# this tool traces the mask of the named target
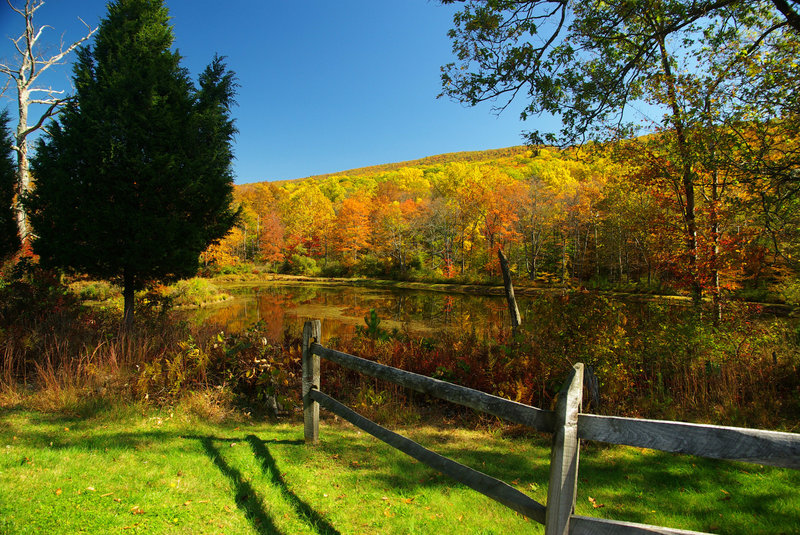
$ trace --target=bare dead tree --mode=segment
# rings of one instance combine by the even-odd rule
[[[10,8],[24,20],[25,31],[16,39],[10,38],[16,50],[16,63],[0,63],[0,73],[7,77],[0,95],[13,83],[17,89],[18,119],[13,148],[17,156],[17,185],[14,208],[16,212],[20,238],[24,243],[30,235],[30,231],[25,212],[21,204],[22,195],[30,189],[30,179],[28,167],[28,137],[42,127],[45,121],[58,113],[61,107],[68,99],[63,91],[37,86],[37,79],[51,67],[65,64],[64,58],[93,35],[97,28],[93,29],[80,19],[89,31],[85,36],[69,45],[65,45],[62,39],[57,53],[48,57],[39,53],[39,41],[45,29],[51,27],[44,25],[37,28],[34,23],[34,13],[45,4],[44,0],[26,0],[23,7],[15,7],[10,0],[6,0]],[[29,107],[35,104],[47,106],[46,110],[29,126]]]

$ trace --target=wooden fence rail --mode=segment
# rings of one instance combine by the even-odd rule
[[[574,365],[559,395],[555,411],[543,410],[461,386],[391,367],[321,346],[321,322],[317,320],[305,323],[303,335],[303,397],[305,442],[313,445],[319,441],[319,410],[321,406],[404,453],[545,526],[545,535],[584,535],[699,534],[696,532],[574,515],[579,459],[580,439],[627,445],[714,458],[800,469],[800,434],[657,420],[650,420],[594,415],[581,413],[583,382],[583,364]],[[320,357],[352,370],[545,432],[553,433],[547,507],[503,482],[438,454],[361,416],[320,390]]]

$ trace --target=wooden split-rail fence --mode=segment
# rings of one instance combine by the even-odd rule
[[[321,321],[305,322],[303,335],[302,374],[305,442],[314,445],[319,442],[319,410],[321,406],[377,438],[434,469],[545,526],[545,535],[591,535],[694,534],[699,532],[573,515],[576,498],[580,440],[591,440],[705,457],[800,469],[800,434],[677,422],[582,414],[583,364],[575,364],[559,394],[555,411],[544,410],[443,381],[391,367],[321,346]],[[352,370],[544,432],[553,433],[547,501],[546,507],[504,482],[442,456],[361,416],[320,390],[320,357]]]

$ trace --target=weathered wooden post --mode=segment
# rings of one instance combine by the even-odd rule
[[[504,288],[511,320],[512,332],[516,334],[521,323],[521,318],[516,301],[508,262],[501,249],[498,249],[498,256],[504,282]]]
[[[550,471],[546,512],[545,535],[567,535],[569,528],[569,521],[574,509],[576,495],[579,457],[578,416],[581,407],[583,383],[583,364],[579,363],[574,366],[559,394],[556,410],[556,421],[551,454]]]
[[[302,392],[304,415],[304,435],[306,444],[317,444],[319,439],[319,403],[310,399],[309,393],[313,388],[320,389],[320,357],[310,352],[310,344],[321,342],[321,320],[305,321],[303,332],[302,351]]]

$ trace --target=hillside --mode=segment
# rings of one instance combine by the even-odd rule
[[[525,153],[529,148],[525,146],[514,146],[505,148],[491,149],[480,151],[466,151],[440,154],[407,161],[370,166],[294,179],[269,181],[271,183],[278,186],[291,182],[306,180],[313,180],[320,181],[335,176],[347,176],[354,177],[375,175],[398,170],[405,167],[414,167],[446,164],[456,162],[468,162],[472,163],[493,160],[515,156]],[[246,190],[251,186],[268,181],[256,181],[236,186]]]

